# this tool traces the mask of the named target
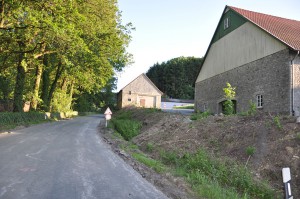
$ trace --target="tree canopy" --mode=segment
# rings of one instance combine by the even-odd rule
[[[202,58],[188,57],[179,57],[170,60],[166,62],[162,62],[161,64],[157,63],[150,68],[146,74],[153,82],[158,88],[168,96],[173,98],[184,99],[194,99],[194,94],[195,82],[200,70],[201,65],[203,60]]]
[[[107,82],[111,80],[115,71],[121,71],[127,63],[131,62],[131,56],[126,50],[131,38],[130,34],[132,29],[132,24],[122,24],[121,15],[116,0],[0,0],[0,98],[6,102],[13,101],[13,111],[22,111],[24,101],[30,101],[32,109],[54,110],[59,108],[56,104],[63,103],[65,107],[71,107],[75,96],[81,93],[97,93],[106,86]]]

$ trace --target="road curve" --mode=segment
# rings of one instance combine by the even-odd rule
[[[101,114],[94,116],[80,117],[70,120],[42,124],[14,131],[9,134],[0,134],[0,198],[11,199],[148,199],[164,199],[168,198],[143,178],[120,158],[112,152],[107,144],[103,142],[97,133],[97,126],[102,118]]]

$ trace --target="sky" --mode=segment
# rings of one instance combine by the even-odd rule
[[[124,68],[123,72],[117,74],[118,81],[117,88],[117,92],[141,74],[147,72],[150,67],[157,63],[161,63],[177,57],[184,56],[203,57],[205,54],[226,5],[280,17],[292,19],[300,21],[300,0],[209,0],[205,1],[201,0],[118,0],[119,11],[122,11],[122,20],[123,24],[132,23],[136,30],[131,33],[132,39],[126,51],[132,54],[134,63]]]

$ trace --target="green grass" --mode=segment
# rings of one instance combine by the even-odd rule
[[[205,118],[206,118],[212,114],[208,111],[204,111],[206,112],[194,113],[190,116],[191,121],[192,120],[199,120]]]
[[[122,149],[128,152],[132,151],[130,150],[135,150],[139,149],[139,147],[131,142],[125,142],[127,143],[123,143],[120,147]]]
[[[132,153],[133,158],[147,166],[151,168],[157,172],[160,173],[166,170],[165,166],[161,163],[158,161],[148,157],[145,155],[141,153]]]
[[[122,135],[123,138],[128,141],[139,134],[141,126],[141,123],[137,121],[126,119],[120,119],[122,120],[116,119],[112,119],[111,122],[113,125],[115,130]]]
[[[194,105],[192,104],[189,105],[177,106],[172,107],[175,109],[194,109]]]
[[[142,126],[141,122],[137,121],[132,119],[132,112],[130,111],[120,111],[119,113],[115,115],[115,117],[111,119],[110,123],[110,127],[112,127],[120,134],[121,134],[124,139],[128,141],[139,134],[141,126]]]
[[[157,112],[161,112],[163,110],[156,108],[143,108],[143,112],[148,114]]]
[[[173,152],[161,152],[161,156],[162,162],[168,165],[173,165],[177,175],[185,177],[200,197],[203,197],[215,199],[249,198],[263,198],[267,199],[276,198],[273,190],[267,185],[263,183],[255,181],[247,169],[229,160],[223,161],[211,157],[205,150],[201,149],[196,154],[185,154],[184,156],[180,157]]]
[[[24,113],[20,112],[1,112],[0,115],[0,130],[5,130],[13,128],[17,126],[23,125],[27,125],[39,123],[46,121],[49,121],[45,119],[45,113],[35,112],[28,112]]]

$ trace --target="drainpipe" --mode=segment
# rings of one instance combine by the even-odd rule
[[[294,98],[295,94],[294,83],[294,61],[299,54],[299,51],[297,51],[297,53],[293,59],[291,60],[292,74],[292,83],[291,81],[292,85],[291,89],[292,91],[292,106],[291,111],[293,116],[295,115],[294,106],[294,100],[295,102]]]

